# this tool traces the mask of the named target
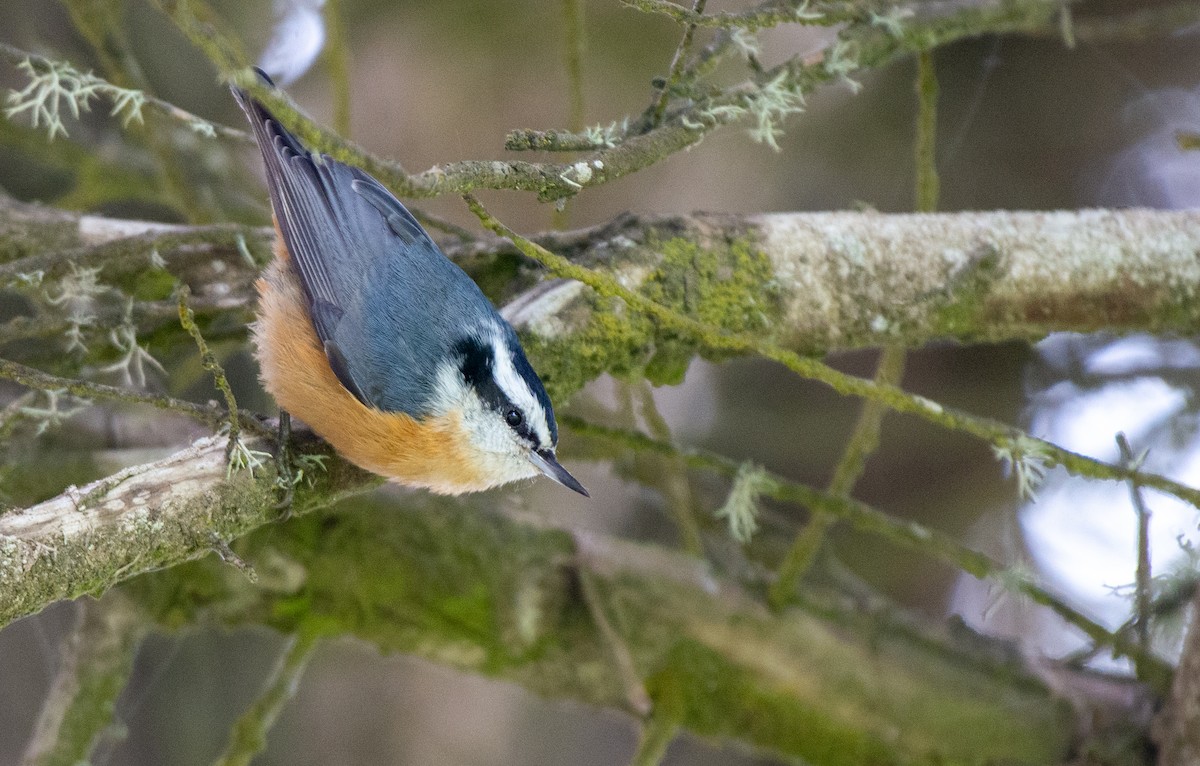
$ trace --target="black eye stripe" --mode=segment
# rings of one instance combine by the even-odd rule
[[[492,348],[474,338],[468,338],[458,343],[457,350],[461,356],[460,369],[464,381],[476,391],[486,406],[500,414],[512,430],[535,447],[545,446],[534,432],[525,413],[509,398],[496,382],[493,372],[494,361]],[[509,421],[508,416],[513,410],[520,415],[520,421],[515,425]]]

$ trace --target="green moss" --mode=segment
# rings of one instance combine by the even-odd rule
[[[987,318],[986,297],[1001,273],[1001,254],[994,249],[990,249],[971,264],[942,297],[939,305],[933,314],[934,334],[966,339],[983,337],[982,329]]]
[[[527,335],[522,339],[525,349],[553,401],[563,401],[594,379],[605,373],[621,377],[643,370],[654,349],[654,328],[651,321],[642,316],[631,316],[624,304],[589,293],[584,299],[586,306],[581,308],[586,317],[579,324],[580,328],[565,338],[546,339],[540,336]]]
[[[650,240],[631,260],[636,262],[641,256],[655,264],[643,281],[641,291],[646,297],[698,320],[735,334],[768,329],[782,313],[782,295],[773,278],[771,263],[752,241],[745,239],[702,245],[683,237]],[[651,319],[628,309],[623,302],[588,294],[572,314],[561,318],[567,326],[577,328],[563,339],[547,340],[533,335],[525,339],[526,349],[553,399],[562,400],[602,374],[643,376],[657,385],[680,383],[692,358],[701,351],[695,339],[662,329]]]
[[[121,579],[122,573],[113,573],[112,561],[132,561],[143,567],[152,567],[161,563],[179,561],[195,550],[211,543],[207,540],[195,540],[187,530],[195,527],[153,518],[148,513],[142,516],[130,516],[122,525],[100,527],[91,534],[59,542],[53,552],[0,549],[0,586],[7,593],[0,610],[0,626],[31,612],[54,600],[89,594],[98,595]],[[201,515],[205,520],[205,527],[223,539],[233,539],[262,523],[259,509],[273,506],[273,483],[268,477],[255,481],[247,477],[229,482],[211,494],[199,496],[174,512],[180,516]],[[19,588],[5,584],[5,574],[14,566],[22,566],[22,552],[27,563],[30,556],[35,558],[19,581]]]
[[[147,301],[164,300],[171,296],[179,282],[174,276],[164,269],[141,269],[135,276],[132,286],[132,297],[139,301]]]
[[[650,241],[647,246],[661,254],[661,262],[645,282],[642,291],[646,297],[675,309],[699,321],[737,334],[765,329],[780,312],[780,293],[775,283],[770,261],[750,240],[740,239],[705,247],[689,239],[677,237],[664,241]]]
[[[736,666],[716,652],[695,641],[684,640],[675,645],[664,667],[647,680],[647,689],[655,700],[666,699],[677,712],[681,724],[700,735],[734,739],[750,736],[752,740],[822,766],[856,766],[860,764],[900,764],[898,751],[864,729],[856,729],[838,721],[819,705],[797,705],[795,695],[783,690],[773,690],[752,673]]]
[[[291,521],[286,538],[275,535],[274,544],[283,554],[303,561],[308,575],[300,591],[283,598],[272,611],[272,622],[283,630],[331,630],[369,636],[382,648],[415,651],[436,636],[439,647],[455,647],[464,665],[493,670],[538,653],[555,626],[565,584],[551,562],[569,552],[569,542],[565,537],[507,525],[474,510],[415,514],[401,524],[391,523],[379,510]]]

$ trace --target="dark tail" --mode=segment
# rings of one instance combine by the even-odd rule
[[[272,113],[248,91],[235,85],[230,85],[230,91],[247,117],[252,127],[256,141],[268,165],[277,162],[277,151],[274,146],[277,139],[299,156],[305,156],[308,152],[296,136],[282,126]],[[264,86],[275,88],[273,80],[260,68],[254,66],[253,70]]]

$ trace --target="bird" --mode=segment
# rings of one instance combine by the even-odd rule
[[[399,484],[451,495],[479,491],[541,474],[587,497],[589,492],[556,459],[558,431],[551,400],[525,354],[517,334],[466,273],[445,256],[417,220],[394,195],[366,171],[309,149],[248,91],[234,83],[230,90],[248,119],[263,160],[276,233],[273,259],[257,282],[259,301],[252,332],[262,381],[283,412],[298,417],[348,461]],[[256,68],[261,84],[274,88],[271,78]]]

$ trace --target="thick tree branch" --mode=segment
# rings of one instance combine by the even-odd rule
[[[809,353],[901,343],[913,347],[945,337],[968,341],[1035,340],[1052,331],[1147,331],[1191,334],[1200,330],[1200,303],[1194,297],[1200,275],[1200,213],[1129,209],[1044,212],[970,212],[922,215],[854,212],[668,216],[625,215],[605,225],[577,231],[533,236],[534,241],[577,262],[607,271],[636,288],[648,279],[680,278],[702,262],[724,275],[737,265],[731,258],[735,250],[766,261],[767,270],[748,289],[778,305],[779,314],[764,335],[777,345]],[[66,272],[71,263],[104,266],[104,276],[124,271],[119,265],[156,249],[197,295],[221,295],[224,306],[246,305],[255,271],[238,249],[239,236],[253,254],[266,254],[272,232],[267,227],[183,227],[79,215],[0,198],[0,274],[10,279],[29,269],[52,275]],[[514,318],[532,331],[552,338],[586,325],[590,317],[576,283],[544,285],[510,308]],[[488,239],[445,246],[447,254],[461,262],[517,252],[510,242]],[[217,274],[211,269],[214,254],[226,264]],[[137,260],[130,266],[144,271],[147,261]]]
[[[57,600],[102,592],[112,585],[140,573],[174,565],[209,552],[217,546],[278,518],[275,478],[265,466],[231,474],[225,456],[226,438],[218,436],[199,440],[189,448],[157,462],[136,466],[30,507],[0,514],[0,626],[39,610]],[[311,486],[296,494],[298,510],[335,501],[345,491],[360,490],[378,483],[375,478],[337,463],[339,470],[310,472]],[[260,439],[244,439],[247,450],[263,450],[266,444]]]
[[[1003,651],[980,652],[978,644],[922,631],[879,614],[855,610],[766,612],[750,595],[688,556],[598,535],[532,527],[497,514],[493,500],[465,504],[416,493],[394,503],[302,518],[242,540],[237,551],[261,571],[271,565],[294,574],[257,587],[208,560],[132,582],[127,592],[147,609],[191,621],[211,610],[224,623],[266,624],[288,633],[356,636],[386,652],[401,651],[516,683],[544,696],[574,699],[640,716],[610,649],[613,639],[628,649],[628,670],[644,683],[655,712],[694,732],[813,763],[1060,763],[1072,737],[1071,713]],[[588,577],[594,601],[609,618],[611,633],[606,637],[581,599],[576,578]]]

